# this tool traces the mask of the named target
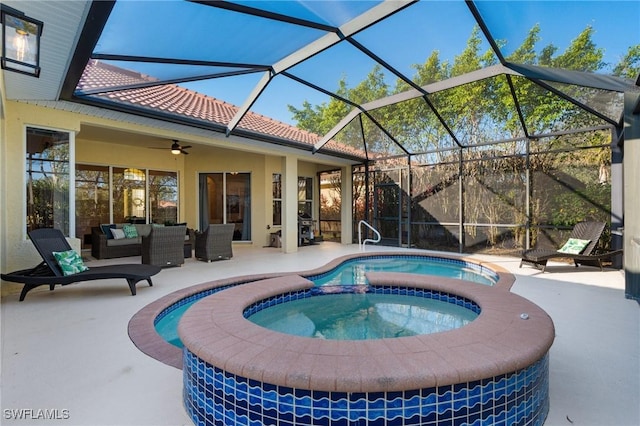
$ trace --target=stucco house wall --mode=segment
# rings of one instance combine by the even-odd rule
[[[314,194],[317,194],[317,171],[346,166],[337,162],[331,163],[301,151],[297,153],[284,149],[280,152],[272,146],[232,140],[221,134],[201,135],[176,132],[168,133],[150,126],[92,116],[23,102],[6,101],[3,97],[0,122],[2,169],[0,173],[2,209],[0,224],[2,272],[7,272],[34,266],[41,260],[26,235],[25,172],[26,126],[71,132],[75,140],[72,161],[79,163],[171,171],[177,171],[179,178],[179,220],[187,222],[191,228],[198,228],[198,174],[202,172],[251,172],[252,210],[252,237],[249,243],[259,246],[266,246],[274,229],[272,222],[272,173],[283,173],[283,158],[294,161],[298,176],[314,177]],[[166,146],[168,140],[177,139],[186,145],[195,145],[188,155],[171,155],[169,151],[149,149],[149,142],[157,139],[156,146]],[[94,128],[104,128],[107,135],[114,129],[125,136],[112,140],[97,140],[87,135],[101,134]],[[80,250],[80,238],[69,238],[72,247]],[[289,232],[297,232],[297,224],[289,223]],[[316,199],[314,199],[314,214],[316,219],[319,207]],[[146,145],[138,144],[139,135],[144,135]],[[92,132],[82,132],[88,126],[93,127]],[[297,195],[291,194],[289,199],[291,204]],[[297,209],[297,204],[288,208]],[[288,251],[296,251],[292,246]]]

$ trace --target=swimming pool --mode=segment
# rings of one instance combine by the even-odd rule
[[[345,261],[330,271],[317,275],[307,277],[317,285],[367,285],[366,274],[370,272],[395,272],[439,276],[464,280],[491,286],[497,281],[497,274],[490,269],[474,263],[457,259],[424,256],[408,255],[398,256],[378,255],[357,258]]]
[[[496,279],[494,285],[481,285],[453,278],[397,272],[365,272],[368,285],[380,292],[397,293],[423,291],[470,301],[482,308],[477,319],[459,329],[435,334],[372,340],[338,340],[312,339],[275,332],[251,323],[244,316],[245,310],[254,303],[267,299],[287,300],[297,293],[319,288],[307,278],[324,276],[346,261],[364,256],[359,254],[341,257],[313,271],[245,276],[217,280],[178,290],[148,305],[129,321],[129,336],[141,351],[165,363],[183,369],[183,402],[188,415],[197,425],[263,425],[370,424],[512,424],[543,425],[549,409],[549,351],[555,334],[552,320],[541,308],[509,291],[516,278],[502,267],[470,259],[460,259],[473,269],[479,268]],[[155,330],[156,319],[193,300],[199,300],[183,315],[178,334],[185,345],[182,350],[162,339]]]
[[[326,272],[304,276],[318,286],[324,286],[367,285],[366,274],[374,272],[394,272],[436,276],[463,280],[489,286],[493,286],[499,280],[496,272],[484,266],[464,260],[420,255],[370,255],[356,257],[339,263]],[[172,345],[179,347],[183,346],[177,331],[179,321],[186,310],[202,298],[229,287],[230,286],[209,290],[198,295],[193,295],[186,300],[177,302],[162,312],[155,320],[155,328],[159,335]]]

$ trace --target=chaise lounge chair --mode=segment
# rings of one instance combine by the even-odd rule
[[[153,265],[131,264],[122,264],[92,267],[87,270],[69,275],[64,275],[55,257],[53,252],[65,252],[73,250],[60,230],[49,228],[41,228],[29,232],[29,237],[43,260],[40,264],[33,268],[0,275],[3,280],[25,284],[18,300],[23,301],[27,293],[34,288],[44,285],[49,285],[50,290],[53,290],[56,284],[64,286],[73,283],[85,281],[118,278],[126,279],[132,295],[136,295],[136,283],[145,279],[152,287],[151,276],[155,275],[160,272],[161,268]]]
[[[601,271],[603,270],[603,261],[610,259],[614,256],[622,254],[622,250],[617,250],[599,253],[595,251],[606,225],[604,222],[587,221],[576,224],[572,231],[566,244],[561,249],[557,250],[542,248],[537,248],[526,250],[522,253],[520,265],[527,264],[539,268],[539,266],[544,273],[548,260],[556,258],[563,258],[572,259],[576,267],[580,265],[599,266]],[[573,250],[569,249],[573,246]]]

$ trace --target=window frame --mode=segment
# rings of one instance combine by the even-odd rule
[[[79,165],[91,167],[104,167],[108,168],[108,184],[109,222],[113,223],[114,219],[113,206],[113,175],[114,168],[121,169],[137,169],[145,173],[145,197],[143,201],[145,206],[145,219],[149,224],[153,219],[150,207],[149,184],[149,178],[152,172],[158,172],[164,174],[174,173],[176,180],[176,192],[177,204],[176,221],[179,221],[179,215],[181,199],[180,186],[180,174],[174,170],[155,168],[148,168],[132,166],[112,165],[102,163],[82,162]],[[77,167],[74,163],[74,169]]]
[[[277,227],[282,227],[282,173],[272,173],[272,226]],[[280,212],[276,217],[276,211]],[[278,209],[276,209],[276,205],[279,205]],[[278,223],[276,223],[276,218],[278,219]]]
[[[312,219],[314,216],[314,178],[307,176],[298,176],[298,183],[297,206],[297,212],[299,216],[300,215],[307,212]],[[300,183],[304,181],[304,198],[301,197],[301,193],[303,185]],[[301,205],[308,206],[308,212],[307,209],[302,210],[300,209]]]
[[[67,135],[68,153],[67,163],[68,165],[68,175],[67,182],[68,186],[67,199],[68,216],[66,219],[68,225],[68,229],[61,229],[64,235],[71,238],[75,238],[75,225],[76,227],[75,212],[76,208],[75,201],[75,132],[72,130],[61,128],[31,124],[25,124],[22,131],[23,139],[22,149],[23,167],[22,202],[22,226],[23,238],[27,239],[29,229],[29,211],[28,207],[29,195],[28,190],[30,169],[27,164],[29,160],[29,130],[61,133]]]

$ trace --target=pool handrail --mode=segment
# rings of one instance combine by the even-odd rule
[[[359,250],[364,252],[364,247],[367,242],[376,243],[380,242],[381,236],[379,232],[367,222],[363,220],[360,220],[358,226],[358,234]],[[372,239],[366,238],[363,242],[362,237],[362,225],[364,225],[374,232],[376,239]]]

